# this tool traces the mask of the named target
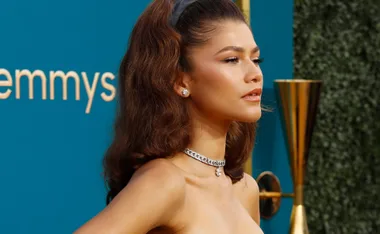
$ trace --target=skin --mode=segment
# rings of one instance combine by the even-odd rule
[[[180,153],[169,159],[156,159],[146,164],[136,171],[130,182],[114,199],[106,208],[76,231],[75,234],[117,233],[150,234],[170,233],[187,234],[217,233],[222,234],[261,234],[259,211],[259,191],[256,181],[247,173],[242,180],[233,184],[228,176],[223,173],[221,177],[215,177],[215,168],[202,163]],[[259,57],[259,52],[251,31],[247,25],[241,22],[229,21],[223,21],[218,25],[218,29],[207,44],[197,48],[192,49],[190,58],[193,69],[188,73],[183,73],[173,89],[181,96],[184,88],[189,90],[190,95],[185,98],[191,114],[193,127],[193,135],[189,148],[210,158],[220,160],[224,158],[227,132],[232,121],[255,122],[261,117],[261,108],[259,102],[250,102],[242,99],[243,95],[255,88],[262,88],[263,82],[262,72],[257,61]],[[228,50],[216,53],[228,46],[241,47],[244,51]]]

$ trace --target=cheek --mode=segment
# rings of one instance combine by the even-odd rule
[[[242,88],[242,84],[239,82],[239,78],[231,71],[225,71],[220,69],[220,67],[216,68],[210,68],[211,69],[205,70],[201,73],[198,73],[196,82],[194,86],[193,97],[195,103],[208,109],[217,109],[226,107],[227,105],[231,105],[233,101],[239,100],[240,94]]]
[[[260,105],[254,105],[243,102],[241,97],[247,89],[246,84],[241,73],[237,70],[230,69],[222,70],[218,66],[218,69],[211,69],[211,65],[209,70],[197,74],[192,90],[192,103],[196,109],[200,110],[204,114],[212,117],[247,122],[256,122],[261,116],[261,110]]]
[[[235,68],[225,64],[221,65],[217,65],[213,64],[208,66],[203,67],[202,71],[199,77],[199,83],[203,86],[207,87],[214,90],[216,92],[222,92],[220,93],[235,91],[241,87],[243,80],[239,74],[239,70]]]

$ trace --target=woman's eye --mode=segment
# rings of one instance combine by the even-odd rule
[[[259,58],[251,60],[256,64],[259,64],[263,62],[265,60],[262,58]]]
[[[236,57],[233,57],[223,60],[227,63],[236,63],[240,60]]]
[[[235,57],[233,57],[223,60],[227,63],[235,63],[239,62],[239,58]],[[257,59],[253,59],[252,62],[256,64],[259,64],[263,62],[263,58],[255,58]]]

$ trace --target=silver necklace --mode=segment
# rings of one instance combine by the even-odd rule
[[[199,161],[208,165],[216,167],[215,174],[217,177],[221,176],[222,172],[220,168],[225,166],[225,160],[214,160],[206,157],[188,148],[186,148],[183,152],[187,155]]]

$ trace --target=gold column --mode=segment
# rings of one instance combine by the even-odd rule
[[[307,223],[306,213],[304,205],[304,180],[307,167],[307,162],[315,123],[322,84],[322,80],[308,80],[291,79],[287,80],[275,80],[274,85],[280,113],[281,122],[285,135],[285,139],[287,146],[288,155],[293,183],[294,197],[290,223],[289,234],[309,234]]]
[[[245,16],[246,18],[247,23],[250,25],[250,0],[235,0],[236,4],[241,10]]]
[[[290,228],[288,233],[293,234],[309,234],[307,225],[306,210],[304,206],[304,180],[307,168],[307,163],[313,132],[315,124],[322,85],[322,80],[290,79],[286,80],[274,80],[274,86],[278,110],[287,149],[287,155],[290,166],[293,185],[293,193],[282,193],[279,179],[271,171],[266,171],[260,174],[257,180],[260,190],[260,211],[261,217],[268,219],[274,216],[280,208],[281,198],[288,197],[293,198],[293,207],[290,220]]]

